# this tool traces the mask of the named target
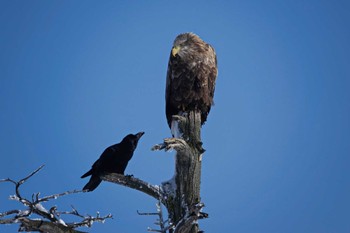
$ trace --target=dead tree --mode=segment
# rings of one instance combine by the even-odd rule
[[[137,178],[118,174],[106,174],[100,177],[104,180],[129,187],[145,193],[155,198],[166,207],[169,217],[166,224],[163,222],[159,224],[161,229],[157,230],[150,229],[149,231],[177,233],[195,233],[199,232],[199,228],[197,220],[208,217],[208,214],[201,212],[204,205],[201,201],[200,195],[201,169],[202,156],[204,152],[201,140],[201,116],[199,112],[191,112],[184,116],[173,116],[178,122],[181,135],[181,138],[166,138],[163,143],[155,145],[151,150],[175,150],[176,154],[175,173],[173,178],[164,182],[160,185],[152,185]],[[160,215],[159,220],[163,217]]]
[[[20,188],[27,180],[41,170],[43,165],[29,175],[19,181],[15,181],[9,178],[0,180],[0,182],[9,182],[15,184],[15,194],[10,196],[10,199],[22,203],[26,208],[22,210],[11,210],[3,212],[0,212],[0,224],[21,224],[18,231],[23,232],[34,232],[57,233],[84,233],[74,229],[78,227],[91,227],[94,222],[104,222],[107,218],[112,218],[112,214],[102,217],[98,212],[95,218],[89,215],[85,216],[81,215],[73,206],[71,211],[59,212],[56,206],[52,206],[50,209],[46,209],[42,203],[70,194],[80,193],[84,191],[78,190],[68,191],[43,197],[40,197],[40,193],[33,194],[31,199],[26,198],[21,195]],[[82,220],[76,222],[66,223],[61,217],[63,215],[73,215]],[[38,216],[35,218],[31,217],[34,215]]]
[[[151,196],[157,200],[157,213],[138,213],[141,215],[157,215],[159,218],[157,224],[161,229],[154,229],[148,228],[148,231],[166,233],[195,233],[199,232],[198,219],[207,218],[208,214],[201,212],[204,205],[201,201],[200,195],[201,169],[202,155],[204,151],[201,140],[201,116],[199,112],[191,112],[183,116],[173,116],[179,123],[180,138],[168,138],[164,139],[163,143],[155,145],[151,150],[175,150],[176,154],[175,173],[172,179],[164,182],[160,185],[154,185],[132,176],[125,176],[121,174],[104,174],[100,176],[102,180],[111,182],[137,190]],[[103,221],[112,216],[100,217],[82,216],[74,209],[70,212],[58,212],[53,206],[50,210],[46,210],[41,203],[57,197],[72,193],[83,192],[81,191],[73,191],[39,198],[39,194],[33,196],[31,201],[22,197],[19,191],[19,187],[29,178],[41,169],[41,167],[27,177],[18,182],[16,182],[10,179],[0,180],[0,182],[13,182],[16,186],[16,194],[13,199],[18,200],[29,208],[23,211],[19,210],[8,211],[0,214],[0,224],[17,223],[21,223],[20,231],[34,231],[54,233],[80,233],[75,228],[81,226],[92,226],[88,224],[97,221]],[[78,223],[65,223],[59,216],[62,214],[73,214],[84,219]],[[164,220],[161,205],[165,206],[169,215],[167,220]],[[33,213],[41,216],[44,220],[35,220],[28,218]],[[16,215],[9,219],[1,219],[10,215]]]

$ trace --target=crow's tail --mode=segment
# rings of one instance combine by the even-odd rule
[[[83,190],[92,191],[98,187],[98,185],[103,181],[99,178],[100,177],[96,175],[92,175],[88,183],[84,186]]]
[[[91,168],[90,170],[80,177],[83,178],[84,178],[93,174],[91,173],[93,172]]]

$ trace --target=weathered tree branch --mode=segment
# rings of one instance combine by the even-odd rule
[[[151,185],[151,184],[137,178],[130,176],[125,176],[121,174],[113,173],[109,173],[105,174],[100,177],[102,180],[114,183],[128,187],[142,192],[158,200],[164,201],[162,189],[157,185]]]
[[[138,212],[139,215],[158,215],[157,225],[161,226],[159,231],[148,227],[148,231],[155,232],[160,232],[165,233],[175,227],[173,225],[169,220],[163,220],[163,215],[161,207],[162,204],[167,207],[169,200],[173,200],[174,191],[172,186],[173,181],[172,180],[165,182],[163,182],[161,186],[151,184],[139,179],[132,176],[125,176],[121,174],[113,173],[107,173],[100,176],[102,180],[125,186],[142,192],[158,200],[157,209],[157,213],[142,213]],[[178,141],[171,138],[167,140],[168,144],[156,145],[152,150],[156,150],[163,146],[167,150],[174,149],[176,148],[180,150],[181,144],[186,142],[180,140]]]
[[[32,231],[36,232],[59,233],[87,233],[85,232],[76,230],[71,228],[72,227],[64,226],[63,224],[40,220],[36,220],[22,217],[17,220],[22,223],[21,224],[19,230],[20,231],[32,232]]]
[[[57,212],[57,208],[55,205],[48,210],[41,204],[65,195],[84,192],[81,190],[68,191],[58,194],[51,195],[40,198],[40,193],[33,194],[31,200],[25,198],[21,195],[20,190],[21,185],[31,177],[41,170],[44,166],[41,166],[26,177],[17,182],[9,178],[0,180],[0,182],[9,182],[15,184],[15,195],[11,195],[9,199],[21,202],[26,208],[25,210],[11,210],[0,213],[0,224],[11,224],[20,223],[19,231],[32,231],[52,233],[84,233],[81,231],[75,230],[75,228],[84,226],[85,227],[91,227],[93,222],[103,222],[107,219],[113,217],[110,214],[101,218],[98,212],[96,217],[87,215],[87,216],[80,215],[77,210],[72,207],[74,211],[66,212]],[[81,222],[66,223],[60,218],[60,214],[70,214],[82,218]],[[31,214],[36,214],[43,219],[31,219]],[[7,219],[3,219],[4,217],[8,217]]]

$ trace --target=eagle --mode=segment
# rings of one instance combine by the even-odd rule
[[[207,43],[203,41],[200,37],[193,33],[184,33],[178,35],[174,40],[170,55],[168,66],[166,82],[166,92],[165,96],[166,102],[166,112],[167,122],[174,137],[177,132],[177,122],[172,120],[172,115],[183,115],[191,111],[199,111],[201,115],[201,124],[202,126],[205,122],[213,104],[213,100],[215,88],[215,83],[218,72],[217,67],[217,60],[215,51],[213,47]]]
[[[122,141],[107,148],[103,152],[98,160],[93,164],[91,169],[80,177],[84,178],[91,175],[89,182],[84,186],[83,190],[89,191],[93,191],[102,181],[100,177],[103,173],[114,173],[123,174],[127,166],[130,159],[131,159],[136,148],[139,140],[145,132],[140,132],[136,134],[130,134],[124,137]]]

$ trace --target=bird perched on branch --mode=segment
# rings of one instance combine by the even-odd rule
[[[102,181],[99,176],[104,173],[115,173],[124,174],[124,172],[130,159],[131,159],[136,148],[139,140],[145,132],[140,132],[136,134],[130,134],[123,138],[123,140],[119,143],[111,146],[104,150],[104,151],[98,160],[93,164],[91,169],[88,172],[81,176],[81,179],[91,175],[89,182],[84,186],[83,190],[92,191],[99,185]]]
[[[217,60],[215,51],[213,47],[205,42],[193,33],[184,33],[177,36],[173,44],[169,60],[166,83],[166,115],[168,124],[171,129],[173,135],[177,123],[172,121],[172,115],[182,115],[191,111],[199,111],[201,115],[201,124],[203,125],[206,120],[212,105],[213,105],[213,100],[215,87],[215,83],[218,71],[217,70]]]

